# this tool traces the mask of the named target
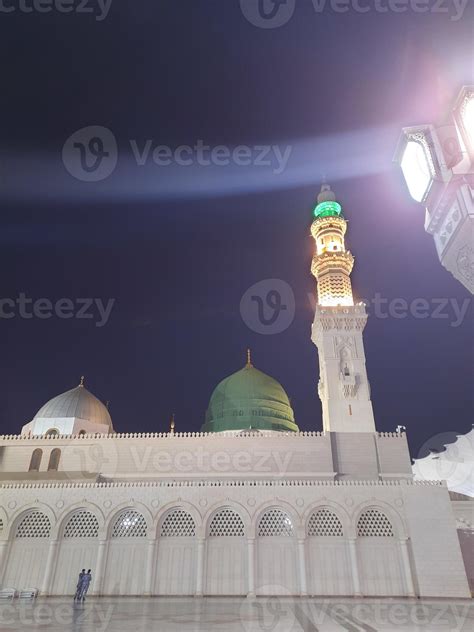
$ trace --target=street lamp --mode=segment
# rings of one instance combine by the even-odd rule
[[[410,195],[417,202],[425,205],[425,231],[433,235],[438,256],[443,266],[453,274],[470,292],[474,294],[474,86],[464,86],[455,103],[454,110],[445,123],[436,126],[428,125],[404,128],[397,149],[395,160],[400,166]]]
[[[413,132],[406,136],[406,142],[400,164],[410,193],[414,200],[421,203],[425,200],[436,175],[431,154],[427,145],[425,135],[421,132]]]

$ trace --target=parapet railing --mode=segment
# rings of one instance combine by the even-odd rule
[[[100,433],[74,434],[28,435],[29,434],[6,435],[0,435],[0,441],[22,441],[39,440],[43,441],[74,440],[109,439],[168,439],[195,438],[218,439],[223,437],[234,438],[243,438],[241,437],[253,438],[258,437],[282,439],[295,438],[304,438],[325,437],[328,433],[321,431],[281,432],[272,431],[246,432],[228,432],[224,431],[215,433],[199,432],[155,433],[110,433],[106,434]],[[377,432],[376,435],[380,438],[400,438],[405,437],[405,433],[391,432]]]
[[[11,483],[0,484],[1,489],[21,489],[29,488],[33,489],[44,488],[103,488],[158,487],[253,487],[390,487],[413,486],[431,486],[446,487],[445,481],[438,481],[422,480],[416,481],[407,479],[397,480],[342,480],[338,481],[322,480],[281,480],[270,479],[266,480],[197,480],[167,481],[163,480],[157,481],[104,482],[86,483],[79,482]]]

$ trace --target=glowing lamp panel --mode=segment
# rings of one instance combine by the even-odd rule
[[[329,273],[318,278],[318,301],[321,306],[354,306],[350,277],[342,273]]]
[[[320,237],[316,240],[317,254],[319,255],[323,254],[327,252],[341,252],[345,251],[345,247],[343,238],[341,234],[334,233],[336,234],[327,234]]]
[[[333,201],[326,201],[318,204],[314,210],[313,214],[315,218],[333,216],[337,217],[342,216],[342,209],[341,205],[337,202]]]
[[[430,187],[432,180],[432,174],[428,157],[424,146],[419,142],[414,140],[410,140],[405,149],[401,163],[401,167],[411,196],[415,201],[419,202],[423,201]]]

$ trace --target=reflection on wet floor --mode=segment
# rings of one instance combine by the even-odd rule
[[[344,599],[286,598],[259,598],[255,600],[232,598],[88,598],[85,603],[77,604],[70,599],[56,598],[0,603],[0,631],[5,632],[11,631],[86,632],[156,632],[327,632],[346,631],[355,632],[392,631],[407,632],[423,630],[434,632],[448,630],[461,632],[474,629],[474,608],[472,601],[371,599]]]

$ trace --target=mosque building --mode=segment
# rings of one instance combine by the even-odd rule
[[[323,431],[300,432],[288,397],[280,383],[254,366],[249,352],[245,366],[216,385],[200,433],[177,433],[173,422],[168,433],[116,433],[107,407],[88,391],[84,383],[48,401],[18,435],[0,436],[0,588],[37,589],[42,596],[74,595],[78,570],[92,568],[92,595],[195,596],[254,596],[272,595],[444,597],[470,598],[470,588],[457,529],[456,508],[445,481],[414,477],[405,433],[377,433],[365,360],[363,333],[367,320],[365,305],[354,301],[350,275],[355,261],[345,245],[346,222],[343,210],[328,185],[322,185],[310,230],[316,244],[311,270],[317,280],[318,296],[311,338],[318,350],[320,371],[318,389],[323,411]],[[460,494],[465,500],[462,510],[473,507],[468,495]]]

